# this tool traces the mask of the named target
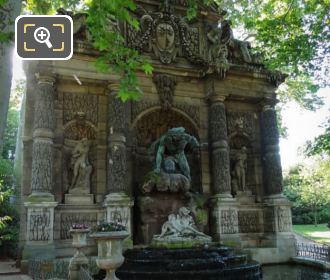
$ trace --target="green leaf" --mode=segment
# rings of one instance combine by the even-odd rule
[[[142,70],[146,73],[144,74],[151,75],[152,73],[154,68],[153,67],[150,63],[146,63],[142,65]]]

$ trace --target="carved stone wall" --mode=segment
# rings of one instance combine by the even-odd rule
[[[92,228],[97,225],[98,220],[97,217],[97,213],[76,213],[72,212],[74,213],[61,213],[60,216],[60,221],[56,221],[60,226],[60,239],[63,240],[71,239],[72,238],[70,233],[69,232],[69,231],[73,224],[84,224]]]

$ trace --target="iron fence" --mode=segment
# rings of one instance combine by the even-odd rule
[[[88,268],[81,267],[79,273],[79,279],[82,280],[93,280],[93,276],[91,274]]]
[[[36,280],[57,279],[67,279],[69,262],[68,260],[64,260],[42,259],[34,259],[29,261],[29,275],[30,275],[32,279]]]
[[[33,280],[42,280],[53,279],[62,280],[68,279],[69,267],[69,259],[38,259],[36,258],[29,261],[29,274]],[[99,270],[97,266],[95,261],[96,257],[89,257],[89,263],[85,266],[81,268],[79,274],[81,280],[93,280],[92,274],[93,275],[97,274]]]
[[[317,260],[321,260],[326,262],[330,262],[330,247],[325,245],[319,245],[312,243],[296,243],[296,254],[298,257],[302,257],[311,258]]]

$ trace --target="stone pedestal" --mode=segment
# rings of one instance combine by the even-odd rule
[[[55,258],[54,243],[53,244],[54,236],[53,234],[54,230],[54,209],[58,203],[51,201],[46,202],[44,201],[32,201],[30,196],[30,201],[23,204],[27,209],[27,229],[26,242],[23,250],[22,259],[22,271],[27,270],[28,266],[28,260],[34,258],[38,258],[41,254],[45,258]]]
[[[183,194],[177,193],[156,193],[154,194],[150,194],[150,196],[142,196],[138,197],[137,201],[137,205],[136,209],[138,214],[137,222],[139,226],[136,228],[135,239],[138,244],[151,244],[153,236],[160,233],[163,225],[168,219],[168,215],[173,213],[177,213],[180,208],[188,204],[187,198]]]
[[[239,244],[238,243],[240,239],[239,237],[238,218],[238,203],[235,199],[231,198],[224,198],[220,196],[214,196],[211,201],[212,205],[211,221],[212,227],[212,234],[213,240],[217,241],[226,242],[226,240],[230,240],[230,242]],[[234,243],[229,245],[235,245]]]
[[[246,191],[237,191],[236,200],[241,204],[251,204],[255,202],[255,197],[250,190]]]
[[[65,204],[76,205],[93,205],[94,203],[94,195],[92,194],[84,194],[80,195],[76,194],[65,194]]]
[[[104,202],[104,206],[106,207],[106,214],[107,222],[116,222],[126,227],[126,230],[130,236],[125,240],[124,245],[126,247],[133,247],[132,238],[132,208],[134,205],[134,200],[124,193],[122,192],[120,193],[111,193],[107,195]]]

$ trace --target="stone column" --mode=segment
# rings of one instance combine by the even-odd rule
[[[23,253],[23,261],[38,256],[41,252],[43,256],[54,257],[53,233],[54,223],[54,209],[57,205],[52,194],[53,184],[53,141],[55,125],[54,96],[55,92],[54,87],[55,78],[51,75],[37,74],[37,86],[35,100],[33,143],[31,185],[31,193],[23,205],[27,208],[27,227],[26,242]]]
[[[277,196],[281,196],[283,189],[283,182],[281,162],[279,151],[279,134],[277,124],[276,114],[275,107],[276,101],[270,98],[265,100],[262,104],[261,121],[261,127],[263,151],[263,159],[264,175],[263,173],[265,188],[265,195],[274,197]]]
[[[225,97],[223,96],[215,96],[210,99],[209,120],[209,132],[211,152],[211,158],[212,182],[213,192],[215,196],[222,198],[232,198],[231,192],[230,175],[230,165],[229,152],[227,130],[227,124],[225,107],[224,103]]]
[[[226,113],[224,101],[226,97],[219,95],[214,95],[210,98],[209,117],[209,138],[211,157],[211,164],[212,176],[211,178],[213,191],[212,206],[212,237],[216,240],[236,242],[238,238],[238,218],[236,205],[237,203],[232,197],[231,193],[230,170],[229,145],[228,146],[227,126]],[[227,224],[229,220],[231,224]]]
[[[108,101],[109,99],[108,114],[108,125],[109,129],[108,134],[107,171],[107,185],[108,195],[106,196],[104,204],[107,209],[107,218],[108,222],[116,221],[127,227],[130,237],[128,240],[132,240],[131,236],[132,232],[132,208],[134,204],[134,199],[129,196],[128,175],[127,169],[126,146],[126,139],[125,135],[127,126],[127,113],[125,109],[126,105],[125,103],[116,97],[119,87],[119,83],[113,83],[109,85]]]

